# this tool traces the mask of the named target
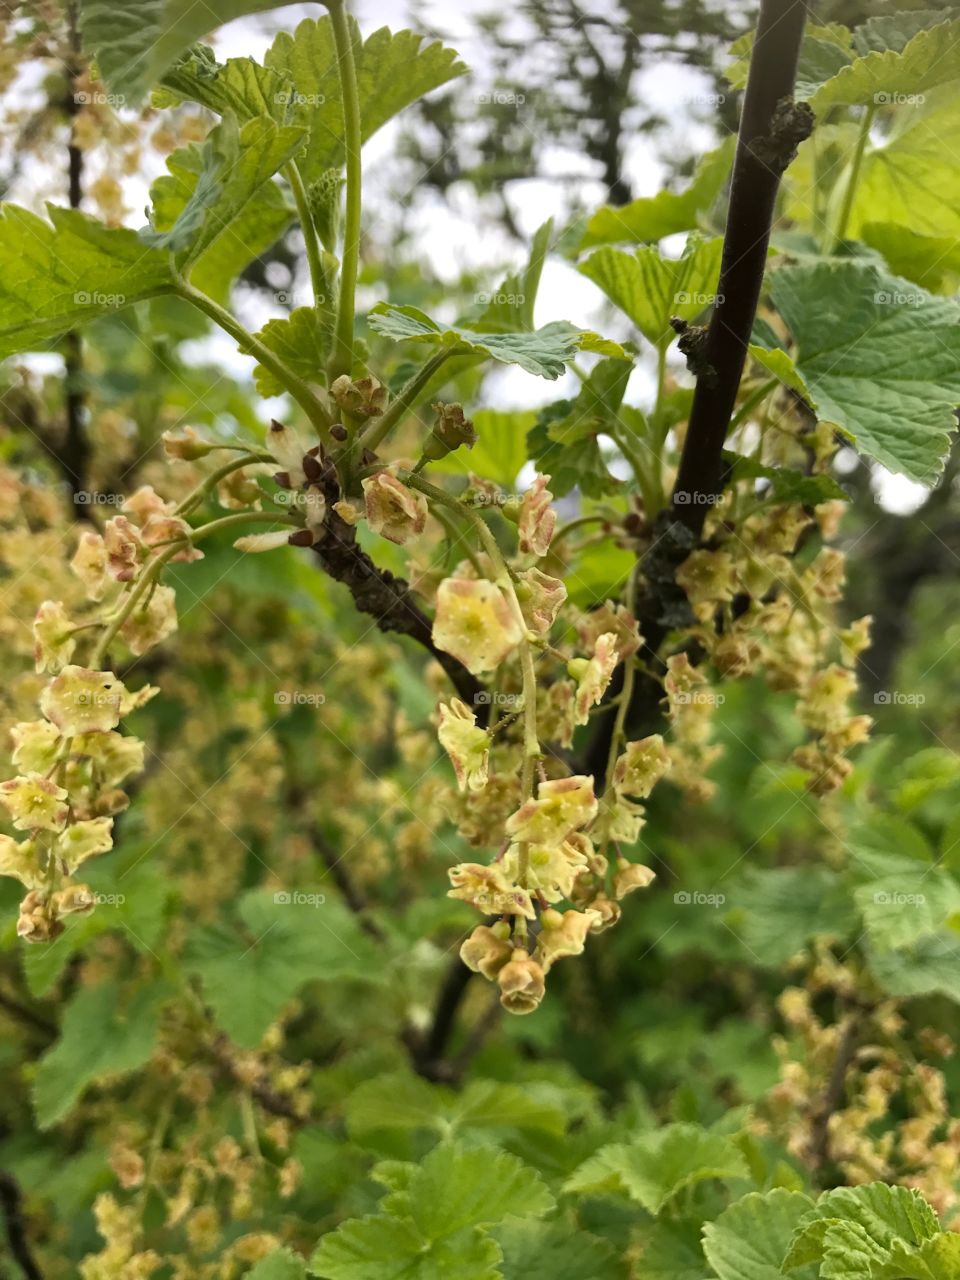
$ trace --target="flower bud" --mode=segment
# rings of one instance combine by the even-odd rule
[[[540,964],[530,958],[526,950],[519,948],[514,950],[510,959],[499,971],[497,978],[501,993],[501,1003],[509,1012],[520,1015],[531,1013],[538,1007],[545,993],[544,970]]]
[[[438,401],[433,407],[437,414],[437,419],[430,436],[424,445],[423,456],[430,461],[436,461],[463,446],[471,449],[478,439],[477,433],[471,420],[465,418],[462,405],[458,403],[446,404]]]
[[[460,956],[464,964],[470,969],[493,981],[511,958],[512,952],[512,945],[488,926],[480,925],[475,928],[473,932],[460,948]]]
[[[357,418],[367,418],[382,415],[388,390],[377,378],[370,376],[355,381],[345,374],[337,378],[330,387],[330,391],[338,406],[345,412]]]

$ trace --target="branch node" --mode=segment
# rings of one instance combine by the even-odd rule
[[[795,157],[800,143],[811,135],[815,122],[814,112],[806,102],[795,102],[791,97],[784,97],[778,102],[771,119],[769,133],[753,138],[748,147],[757,160],[778,174],[782,174]]]

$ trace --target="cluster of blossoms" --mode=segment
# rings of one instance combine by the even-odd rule
[[[39,696],[40,719],[19,722],[12,727],[14,776],[0,784],[0,796],[16,831],[25,833],[26,839],[0,836],[0,873],[17,878],[27,891],[20,908],[17,933],[28,941],[45,942],[62,933],[64,916],[92,911],[96,898],[87,885],[73,879],[88,859],[111,849],[114,818],[129,802],[121,785],[144,768],[144,743],[120,730],[122,720],[158,692],[148,685],[133,693],[103,662],[107,646],[116,639],[136,658],[158,644],[177,627],[172,589],[149,582],[150,592],[134,585],[151,550],[180,536],[180,522],[148,485],[133,494],[101,533],[83,530],[71,566],[85,593],[85,606],[74,619],[61,599],[41,601],[33,624],[36,672],[47,678]],[[87,666],[76,662],[78,648],[92,634],[96,636]],[[186,548],[178,553],[183,559],[198,554]]]
[[[835,536],[844,504],[838,500],[822,503],[811,512],[798,503],[766,505],[736,522],[730,519],[734,496],[729,496],[708,519],[703,548],[691,552],[676,574],[697,619],[690,633],[702,645],[716,671],[724,678],[739,679],[762,673],[770,688],[795,693],[799,720],[814,736],[795,751],[794,760],[809,776],[808,789],[821,796],[838,788],[852,769],[847,753],[868,738],[871,717],[852,714],[848,706],[858,687],[854,668],[860,654],[870,645],[870,617],[860,618],[843,631],[836,628],[831,608],[840,599],[844,578],[844,554],[826,544],[804,562],[803,549],[814,531],[825,542]],[[700,678],[684,667],[681,689],[672,693],[668,679],[671,715],[676,715],[678,697],[688,699],[682,715],[692,730],[696,705],[707,718],[712,698],[691,685]]]
[[[956,1185],[957,1160],[960,1153],[960,1122],[951,1116],[944,1071],[903,1051],[905,1038],[916,1037],[916,1057],[949,1059],[956,1048],[949,1036],[933,1028],[910,1029],[895,1000],[872,997],[854,963],[838,961],[826,947],[821,947],[802,987],[788,987],[777,1002],[788,1033],[773,1039],[780,1062],[780,1082],[768,1093],[760,1112],[759,1127],[785,1141],[792,1155],[809,1166],[823,1160],[838,1168],[849,1185],[880,1181],[915,1187],[936,1207],[948,1226],[960,1222],[960,1197]],[[813,1007],[827,995],[850,1009],[846,1017],[834,1022],[824,1020]],[[846,1063],[836,1109],[824,1117],[822,1100],[831,1094],[838,1059]]]

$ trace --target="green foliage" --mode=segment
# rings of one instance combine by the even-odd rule
[[[39,1062],[34,1083],[33,1096],[39,1127],[48,1128],[64,1118],[91,1084],[113,1079],[143,1066],[154,1050],[161,1007],[173,992],[166,982],[148,983],[131,992],[124,992],[118,985],[108,982],[80,990],[66,1008],[59,1041]]]
[[[12,204],[0,206],[1,259],[0,263],[0,356],[44,348],[74,325],[85,324],[140,301],[171,291],[173,284],[168,255],[145,247],[137,234],[124,228],[108,228],[81,212],[48,206],[50,222]]]
[[[291,894],[255,890],[244,896],[238,904],[235,921],[194,931],[189,940],[184,962],[187,971],[200,976],[204,997],[213,1009],[218,1022],[239,1045],[254,1047],[287,1001],[293,998],[304,984],[312,980],[341,980],[378,981],[377,967],[369,942],[355,921],[337,900],[326,901],[324,894],[299,895],[304,901],[291,900]],[[309,912],[310,929],[303,927]]]
[[[439,325],[417,307],[379,303],[369,314],[368,323],[375,332],[397,341],[409,341],[444,348],[451,354],[481,354],[504,363],[518,365],[527,372],[555,381],[580,350],[596,349],[596,335],[589,334],[564,321],[553,322],[535,331],[481,333],[464,327]],[[609,354],[621,353],[616,343],[608,343]]]
[[[956,304],[930,295],[908,281],[885,274],[874,265],[851,262],[786,267],[771,275],[771,299],[789,326],[798,346],[795,363],[819,415],[837,426],[865,453],[917,482],[932,484],[942,467],[954,421],[953,408],[960,394],[960,311]]]

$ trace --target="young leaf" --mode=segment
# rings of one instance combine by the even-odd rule
[[[587,224],[580,246],[581,250],[607,244],[656,242],[666,236],[696,229],[701,218],[717,198],[729,173],[733,152],[733,138],[727,138],[720,146],[703,157],[688,187],[678,194],[665,189],[653,196],[639,198],[624,206],[603,206],[592,215]]]
[[[318,20],[304,19],[292,35],[281,31],[264,58],[267,67],[294,88],[287,119],[309,128],[309,140],[300,164],[307,182],[317,179],[324,170],[341,165],[344,159],[342,104],[337,57],[330,18],[324,17]],[[350,19],[361,111],[361,137],[364,142],[402,110],[428,92],[467,72],[455,51],[436,43],[424,44],[423,37],[407,30],[394,33],[382,27],[363,41],[356,21]]]
[[[16,205],[0,205],[0,359],[16,352],[40,350],[67,331],[132,304],[171,291],[173,284],[168,255],[145,247],[135,231],[107,227],[78,211],[48,206],[50,222]]]
[[[310,1273],[325,1280],[449,1280],[453,1275],[468,1280],[503,1280],[498,1265],[502,1257],[496,1243],[480,1230],[472,1229],[445,1240],[433,1242],[424,1239],[410,1220],[381,1215],[371,1215],[363,1218],[349,1220],[322,1238],[309,1266]]]
[[[891,1249],[889,1259],[871,1270],[870,1280],[955,1280],[960,1273],[960,1234],[952,1232],[941,1234],[926,1241],[916,1250],[900,1242],[895,1242]]]
[[[269,321],[257,335],[260,341],[282,358],[288,367],[300,378],[311,383],[320,380],[331,342],[331,329],[315,307],[302,307],[291,312],[289,316]],[[258,392],[262,396],[278,395],[285,389],[268,369],[259,364],[255,367],[254,376]]]
[[[849,236],[861,234],[865,223],[881,222],[892,223],[923,235],[946,238],[954,242],[960,237],[960,170],[944,150],[944,138],[955,137],[960,129],[960,95],[951,92],[940,98],[935,94],[926,108],[911,108],[898,131],[881,147],[868,149],[864,157],[848,229]]]
[[[539,1175],[514,1155],[485,1146],[469,1148],[450,1142],[436,1147],[422,1162],[405,1195],[407,1212],[425,1238],[436,1240],[459,1233],[467,1228],[499,1222],[509,1215],[525,1217],[540,1217],[554,1207],[554,1200]]]
[[[603,1148],[586,1162],[566,1181],[565,1190],[591,1194],[614,1190],[624,1191],[651,1213],[657,1214],[681,1190],[704,1180],[747,1176],[747,1168],[743,1157],[730,1138],[708,1132],[693,1124],[673,1124],[648,1134],[641,1134],[631,1143],[616,1143]]]
[[[764,1193],[750,1193],[732,1204],[714,1221],[705,1225],[703,1235],[705,1256],[720,1280],[781,1280],[781,1265],[799,1221],[813,1206],[809,1196],[779,1188]],[[816,1280],[816,1270],[807,1267],[793,1273],[795,1280]]]
[[[691,321],[714,303],[723,242],[719,238],[705,241],[691,236],[681,257],[676,259],[665,258],[652,246],[643,247],[632,253],[610,248],[601,248],[579,266],[580,272],[596,283],[617,307],[624,312],[650,342],[657,346],[666,345],[674,336],[669,323],[671,316]]]
[[[844,105],[891,105],[915,95],[922,97],[927,92],[960,76],[960,21],[941,21],[936,25],[910,35],[911,28],[902,29],[898,14],[871,26],[869,35],[874,47],[817,87],[808,100],[818,114],[828,108]],[[913,15],[905,15],[908,23]]]
[[[505,363],[516,364],[530,373],[554,380],[561,376],[566,366],[594,335],[587,334],[565,321],[554,322],[532,332],[482,334],[472,330],[455,326],[442,327],[416,307],[380,303],[375,306],[368,317],[368,323],[375,332],[397,341],[410,341],[445,347],[458,354],[480,353]]]
[[[189,272],[222,238],[230,242],[228,255],[243,267],[260,249],[247,240],[254,227],[237,225],[247,209],[258,210],[265,183],[274,191],[273,200],[266,198],[266,209],[278,211],[277,191],[269,179],[298,152],[306,137],[305,129],[278,125],[267,117],[259,117],[238,127],[235,116],[227,115],[202,144],[175,152],[168,162],[169,174],[157,179],[152,188],[152,228],[140,234],[149,245],[174,252],[180,271]],[[278,235],[291,217],[285,210],[283,220],[255,218],[258,229],[272,225]]]
[[[120,989],[115,983],[107,982],[100,985],[80,988],[66,1009],[59,1039],[40,1061],[34,1081],[33,1098],[39,1127],[46,1130],[68,1114],[88,1086],[95,1082],[108,1080],[143,1066],[153,1052],[161,1006],[173,993],[166,983],[158,982],[139,987],[126,1004]]]
[[[580,1229],[574,1230],[558,1222],[547,1223],[511,1217],[491,1232],[503,1251],[503,1275],[521,1277],[525,1280],[619,1280],[624,1274],[623,1266],[608,1243]]]
[[[523,270],[509,276],[499,285],[490,301],[477,317],[468,316],[468,324],[482,332],[496,332],[531,331],[534,326],[534,307],[544,264],[550,245],[553,223],[551,218],[539,228],[534,237],[528,263]]]
[[[851,1188],[843,1187],[824,1193],[813,1207],[798,1223],[782,1266],[784,1273],[793,1272],[797,1267],[821,1260],[830,1244],[827,1240],[831,1225],[839,1223],[852,1225],[857,1228],[862,1240],[886,1252],[898,1239],[915,1246],[937,1235],[940,1228],[936,1214],[919,1193],[912,1189],[876,1182]]]
[[[550,437],[550,429],[554,424],[569,420],[574,409],[575,400],[562,400],[545,407],[540,413],[535,424],[528,434],[526,444],[530,458],[537,463],[538,469],[551,475],[551,490],[558,498],[578,487],[587,497],[600,498],[616,490],[621,484],[610,472],[603,457],[596,434],[585,436],[573,444],[561,446]]]
[[[94,54],[100,73],[112,92],[127,99],[130,105],[136,105],[180,54],[218,26],[242,15],[267,11],[281,6],[285,0],[205,0],[201,5],[189,0],[81,0],[81,24],[85,48]]]
[[[930,486],[941,470],[955,423],[954,408],[960,401],[960,305],[931,295],[910,282],[889,275],[873,264],[855,261],[786,267],[771,275],[770,295],[797,342],[795,363],[820,417],[836,425],[861,451],[891,469]]]

